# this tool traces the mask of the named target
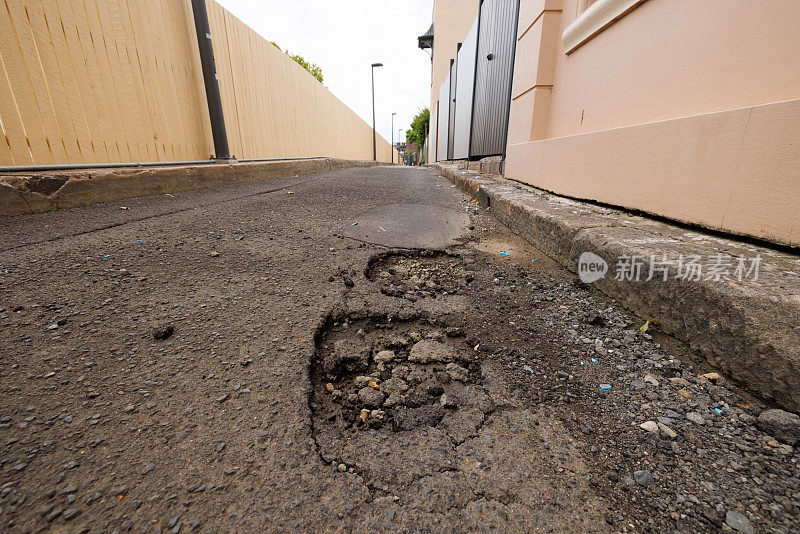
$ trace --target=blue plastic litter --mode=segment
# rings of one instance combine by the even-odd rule
[[[594,363],[597,363],[598,361],[597,359],[593,358],[590,360]]]
[[[356,222],[351,225],[353,226],[357,226],[358,224],[358,222]]]
[[[718,414],[723,414],[723,410],[719,408],[715,408],[715,412]]]
[[[605,391],[613,389],[612,388],[612,386],[608,385],[601,385],[601,390]]]
[[[499,254],[503,257],[508,257],[510,254],[506,252],[502,252]]]
[[[533,263],[534,263],[540,260],[536,259],[534,259],[530,261]]]

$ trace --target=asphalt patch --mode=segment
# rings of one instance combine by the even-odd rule
[[[389,247],[411,249],[442,249],[456,244],[458,239],[465,235],[470,223],[470,217],[468,213],[454,209],[435,206],[412,204],[390,204],[374,209],[362,214],[352,221],[342,231],[343,235],[359,241]]]

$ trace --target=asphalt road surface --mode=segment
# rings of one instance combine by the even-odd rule
[[[800,515],[798,453],[755,426],[762,405],[718,377],[704,378],[689,349],[652,329],[641,333],[643,321],[581,283],[476,206],[429,169],[377,167],[287,178],[0,220],[0,532],[426,532],[495,531],[527,532],[682,531],[797,532]]]

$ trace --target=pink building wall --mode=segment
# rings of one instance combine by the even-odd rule
[[[561,35],[580,15],[586,0],[521,0],[516,65],[505,176],[561,194],[649,212],[676,220],[791,245],[800,245],[800,63],[800,38],[800,3],[781,0],[646,0],[567,55]]]
[[[431,90],[431,103],[434,104],[438,99],[439,88],[445,80],[449,72],[450,59],[456,57],[457,45],[463,41],[478,13],[478,0],[434,0],[433,16],[434,26],[434,43]]]

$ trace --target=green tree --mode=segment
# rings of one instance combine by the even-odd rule
[[[421,163],[425,163],[419,159],[422,154],[427,132],[429,127],[430,117],[430,112],[428,108],[423,108],[414,118],[411,123],[411,128],[406,133],[408,142],[416,144],[416,152],[417,160]]]
[[[323,83],[324,79],[323,73],[321,67],[313,63],[309,62],[299,55],[293,55],[287,50],[282,50],[278,44],[273,41],[270,43],[283,52],[300,65],[319,81],[321,83]]]
[[[317,65],[309,62],[305,60],[302,56],[289,54],[288,51],[285,53],[310,73],[321,83],[323,83],[323,74],[321,68]]]

